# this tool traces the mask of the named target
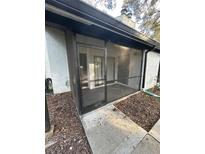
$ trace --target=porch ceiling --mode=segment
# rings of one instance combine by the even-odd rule
[[[150,49],[154,47],[155,46],[154,52],[160,52],[160,44],[157,42],[147,37],[127,26],[123,24],[117,20],[105,14],[86,4],[77,0],[46,0],[46,5],[54,6],[56,8],[63,11],[80,18],[86,21],[90,21],[88,23],[84,22],[80,22],[65,16],[59,15],[59,13],[55,13],[47,8],[46,9],[45,18],[47,22],[50,22],[62,25],[67,28],[77,33],[78,33],[106,40],[109,40],[113,42],[118,44],[135,48],[144,49]]]

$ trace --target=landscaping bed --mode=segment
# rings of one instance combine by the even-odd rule
[[[74,103],[71,96],[71,93],[62,93],[64,94],[59,94],[55,95],[47,96],[47,101],[51,125],[53,125],[54,129],[52,137],[48,139],[50,140],[47,143],[52,144],[45,149],[45,150],[47,154],[55,154],[59,153],[64,154],[70,153],[68,154],[88,154],[92,153],[86,136],[82,125],[80,120]]]
[[[114,104],[115,106],[132,120],[147,131],[149,131],[154,125],[158,120],[160,117],[160,106],[159,99],[157,99],[153,96],[148,95],[143,92],[140,92],[116,104]]]

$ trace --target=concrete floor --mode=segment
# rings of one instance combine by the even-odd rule
[[[160,143],[154,139],[151,135],[146,135],[143,139],[131,153],[132,154],[160,154]]]
[[[156,140],[160,142],[160,120],[158,120],[158,121],[149,132],[149,134],[155,138]]]
[[[94,154],[133,154],[137,153],[142,154],[159,154],[159,141],[158,141],[142,128],[135,123],[128,117],[123,113],[117,109],[112,105],[107,105],[94,111],[88,113],[81,116],[82,123],[92,150]]]
[[[96,88],[91,90],[89,89],[83,89],[82,93],[83,95],[83,107],[86,107],[92,105],[97,104],[105,100],[105,90],[104,86],[102,87]],[[122,97],[126,96],[127,95],[137,91],[136,89],[131,88],[126,85],[116,83],[107,86],[107,102],[110,102]]]

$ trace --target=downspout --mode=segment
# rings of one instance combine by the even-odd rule
[[[155,46],[151,47],[153,48],[144,51],[143,54],[143,71],[141,77],[142,75],[142,79],[141,82],[142,80],[141,84],[141,88],[139,89],[143,90],[145,86],[145,82],[146,72],[147,56],[147,53],[155,49]]]

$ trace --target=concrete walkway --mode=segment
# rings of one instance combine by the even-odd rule
[[[137,146],[131,153],[132,154],[160,154],[160,143],[151,136],[152,135],[147,134],[140,142]]]
[[[156,140],[160,142],[160,120],[158,120],[158,121],[149,132],[149,134],[155,138]]]
[[[136,154],[134,153],[141,154],[159,154],[160,141],[159,140],[159,120],[150,132],[147,132],[142,128],[135,123],[128,117],[123,113],[117,109],[112,105],[108,105],[101,108],[86,114],[81,117],[82,122],[89,142],[91,147],[94,154]]]

